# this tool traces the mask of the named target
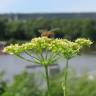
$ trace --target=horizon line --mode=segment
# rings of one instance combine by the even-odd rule
[[[87,13],[96,13],[96,11],[92,12],[93,11],[86,11],[88,12],[84,11],[86,12],[82,11],[84,12],[0,12],[0,14],[74,14]]]

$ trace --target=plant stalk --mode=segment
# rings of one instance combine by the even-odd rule
[[[49,81],[49,77],[48,70],[48,66],[45,66],[46,79],[47,85],[47,96],[50,96],[50,92]]]
[[[65,72],[64,81],[64,96],[67,96],[67,84],[68,72],[68,60],[66,60]]]

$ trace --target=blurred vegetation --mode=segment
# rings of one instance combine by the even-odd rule
[[[20,20],[22,21],[17,20],[11,21],[6,20],[6,18],[0,18],[0,40],[4,40],[8,41],[13,40],[26,40],[24,41],[28,40],[32,39],[32,38],[40,36],[41,33],[38,31],[41,29],[50,30],[54,28],[59,28],[60,30],[55,31],[55,37],[60,38],[66,38],[72,40],[73,40],[80,37],[84,37],[89,38],[94,41],[96,41],[96,20],[88,19],[66,19],[68,20],[64,19],[61,18],[61,19],[56,18],[52,19],[43,18],[37,19],[32,19],[24,21]]]
[[[87,73],[84,73],[80,76],[79,76],[75,73],[74,75],[71,71],[70,77],[69,75],[69,80],[67,82],[68,84],[67,89],[68,87],[67,92],[67,96],[96,96],[96,76],[92,76],[92,74],[88,75]],[[62,86],[61,85],[64,80],[64,77],[61,73],[53,79],[51,81],[51,85],[50,83],[51,89],[51,96],[63,96]]]
[[[13,83],[7,86],[6,91],[2,96],[39,96],[40,95],[40,91],[37,86],[34,78],[34,74],[29,74],[26,72],[24,72],[19,75],[15,76]]]
[[[4,93],[7,87],[7,83],[4,79],[4,72],[3,71],[1,72],[0,70],[0,96]]]
[[[6,82],[4,80],[2,81],[6,83],[1,83],[0,88],[0,96],[46,96],[46,88],[44,89],[40,88],[36,82],[35,74],[30,74],[26,72],[22,72],[22,73],[16,76],[15,77],[12,83],[10,83],[10,84]],[[96,96],[96,75],[93,75],[93,78],[91,73],[90,76],[88,73],[84,73],[79,76],[75,73],[74,72],[70,72],[69,75],[68,79],[67,94],[69,96]],[[61,85],[64,80],[63,72],[62,72],[58,74],[53,76],[50,76],[50,94],[51,92],[50,96],[64,96],[63,93],[62,87]],[[0,76],[0,81],[2,77],[3,79],[3,75]],[[2,85],[4,84],[4,86],[2,86],[2,89],[1,86]],[[5,86],[5,84],[7,84],[7,86]],[[0,74],[2,74],[1,72]],[[1,93],[2,91],[2,95]]]

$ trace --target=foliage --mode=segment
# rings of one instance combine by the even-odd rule
[[[0,96],[4,93],[6,89],[7,83],[4,79],[4,72],[2,70],[0,73]]]
[[[21,73],[21,74],[16,76],[14,79],[13,83],[10,85],[8,84],[7,88],[4,89],[6,89],[2,96],[18,96],[16,95],[20,96],[18,95],[23,96],[47,96],[43,94],[47,93],[45,92],[47,91],[42,89],[38,89],[38,86],[36,82],[35,82],[36,80],[34,78],[35,74],[31,74],[24,72],[25,73]],[[95,96],[96,94],[96,76],[94,75],[93,74],[93,78],[89,78],[90,76],[90,75],[86,73],[86,74],[84,73],[79,76],[75,73],[74,75],[74,73],[70,71],[67,82],[68,84],[67,95],[70,96]],[[50,96],[63,96],[63,92],[61,84],[62,81],[64,81],[64,75],[62,71],[61,73],[60,73],[56,75],[51,77],[50,80]]]
[[[35,74],[31,74],[24,72],[25,73],[21,73],[21,74],[16,76],[14,79],[13,84],[12,82],[10,86],[9,83],[7,87],[8,88],[4,87],[5,91],[4,90],[3,95],[0,94],[0,96],[17,96],[17,95],[20,96],[18,95],[23,96],[47,96],[43,94],[47,93],[45,92],[47,91],[42,89],[38,89],[38,86],[36,82],[35,82],[36,80],[34,78]],[[93,74],[93,78],[89,78],[90,76],[90,75],[86,73],[86,74],[84,73],[79,76],[75,73],[74,75],[73,72],[70,71],[67,82],[68,84],[67,95],[70,96],[95,96],[96,94],[96,78]],[[64,81],[64,76],[63,72],[61,73],[60,73],[56,75],[51,77],[50,82],[50,96],[63,96],[63,92],[61,84],[62,81]]]
[[[6,27],[6,20],[1,18],[0,21],[0,40],[3,40],[5,35],[7,25]]]
[[[9,85],[8,83],[8,85],[5,92],[2,96],[40,96],[41,93],[37,86],[35,81],[34,74],[30,74],[26,72],[24,72],[19,75],[15,76],[15,77],[12,84]]]
[[[96,94],[96,85],[95,87],[96,83],[96,76],[93,75],[93,79],[88,78],[90,77],[90,74],[86,73],[87,74],[84,73],[79,76],[75,73],[74,75],[72,71],[71,74],[70,72],[67,80],[68,85],[67,83],[68,87],[67,88],[67,95],[70,96],[95,96]],[[55,77],[52,77],[51,81],[50,79],[50,87],[52,91],[51,92],[51,96],[63,96],[63,91],[61,85],[60,81],[61,82],[64,81],[64,75],[65,74],[61,73]]]
[[[94,41],[96,41],[96,20],[88,19],[65,19],[67,20],[60,18],[62,19],[53,18],[55,19],[49,19],[45,18],[35,19],[26,20],[23,22],[24,21],[19,21],[13,20],[15,21],[9,21],[5,19],[7,18],[1,18],[0,21],[0,40],[7,40],[7,41],[11,39],[18,40],[31,40],[31,38],[38,37],[39,37],[41,33],[40,34],[39,30],[48,30],[48,31],[55,28],[59,28],[61,30],[56,30],[54,31],[55,35],[55,37],[60,38],[65,38],[70,40],[74,40],[81,37],[88,38]]]

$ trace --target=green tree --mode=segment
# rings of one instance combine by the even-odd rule
[[[0,40],[4,40],[5,38],[6,26],[6,21],[7,23],[6,19],[2,18],[0,20]]]
[[[90,38],[92,40],[96,41],[96,21],[94,20],[87,19],[89,20],[85,20],[83,23],[82,32],[82,37]]]

